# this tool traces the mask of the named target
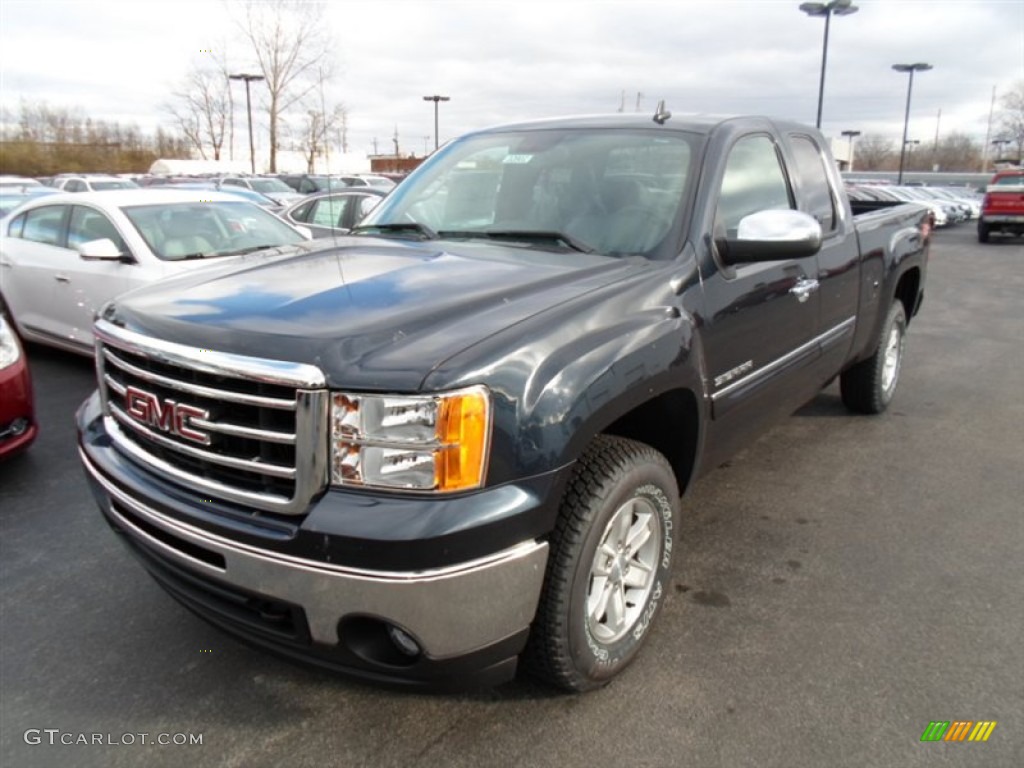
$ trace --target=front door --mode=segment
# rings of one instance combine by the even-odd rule
[[[723,265],[719,257],[722,238],[735,235],[740,219],[759,210],[795,208],[794,197],[782,160],[782,153],[770,135],[758,133],[741,137],[731,145],[718,187],[710,251],[703,270],[705,303],[703,336],[706,386],[712,398],[713,434],[727,437],[729,445],[718,445],[726,453],[783,412],[790,412],[812,396],[817,385],[809,374],[820,354],[818,342],[819,293],[815,288],[818,270],[815,256],[730,266]]]

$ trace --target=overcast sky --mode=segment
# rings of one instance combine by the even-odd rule
[[[814,123],[825,21],[800,13],[797,0],[577,0],[418,0],[338,0],[325,6],[339,73],[325,93],[328,108],[339,100],[350,110],[349,151],[372,152],[375,137],[381,152],[389,151],[396,127],[403,155],[433,146],[433,106],[421,97],[436,93],[452,97],[440,106],[440,141],[492,124],[557,115],[614,112],[624,102],[627,109],[651,112],[660,98],[676,113],[766,114]],[[908,78],[891,70],[892,63],[929,62],[935,69],[915,76],[909,137],[924,142],[957,130],[985,138],[994,86],[999,94],[1024,77],[1024,0],[855,0],[859,13],[832,19],[822,129],[831,136],[848,129],[900,138]],[[93,117],[135,123],[146,131],[169,122],[160,105],[207,49],[225,50],[237,70],[252,71],[253,64],[223,3],[151,0],[0,0],[0,103],[12,109],[23,99],[79,109]],[[244,158],[244,97],[239,83],[236,155]],[[257,117],[258,146],[266,143],[265,122]]]

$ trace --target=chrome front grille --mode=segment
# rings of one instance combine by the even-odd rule
[[[168,343],[127,331],[101,320],[96,323],[96,363],[107,431],[122,452],[172,481],[195,489],[203,494],[282,514],[301,514],[327,483],[327,392],[322,374],[316,367],[226,354]]]

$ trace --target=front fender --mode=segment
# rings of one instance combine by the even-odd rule
[[[487,482],[492,485],[562,468],[572,463],[593,437],[636,407],[672,389],[687,388],[700,394],[700,377],[692,353],[695,322],[686,307],[685,290],[672,290],[672,265],[660,265],[604,289],[561,304],[499,334],[449,360],[429,376],[423,386],[430,392],[482,382],[491,389],[493,406],[492,440]]]

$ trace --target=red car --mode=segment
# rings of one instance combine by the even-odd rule
[[[35,438],[38,429],[35,417],[31,382],[27,360],[18,338],[2,314],[0,314],[0,460],[28,447]]]

